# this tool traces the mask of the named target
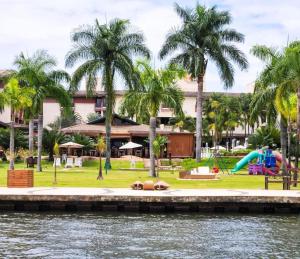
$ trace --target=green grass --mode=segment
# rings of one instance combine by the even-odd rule
[[[73,168],[69,169],[59,168],[57,171],[57,179],[58,183],[55,186],[62,187],[93,187],[128,188],[136,180],[144,181],[150,179],[156,181],[157,179],[150,178],[147,171],[129,171],[121,170],[121,168],[129,168],[129,161],[112,161],[113,170],[108,171],[107,175],[103,171],[104,179],[103,181],[96,180],[98,173],[98,161],[87,161],[82,168]],[[161,171],[159,179],[160,179],[170,184],[172,189],[193,188],[197,189],[214,188],[237,189],[264,189],[264,176],[249,176],[246,171],[242,171],[241,173],[232,175],[224,174],[219,174],[219,180],[178,180],[178,171],[172,172],[165,172]],[[53,181],[54,169],[51,164],[53,163],[43,162],[43,172],[39,173],[35,172],[34,181],[34,187],[48,187],[53,186]],[[8,164],[3,162],[0,166],[0,186],[6,186],[7,170]],[[282,188],[281,184],[271,184],[269,189],[280,189]],[[25,168],[23,163],[16,163],[16,169]],[[143,164],[138,161],[137,167],[142,168]]]

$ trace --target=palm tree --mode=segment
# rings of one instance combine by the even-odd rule
[[[280,51],[276,49],[263,46],[255,45],[251,50],[252,54],[260,59],[266,63],[264,70],[260,74],[259,78],[256,83],[255,89],[255,93],[253,99],[251,103],[252,109],[252,114],[256,114],[260,113],[262,109],[266,109],[266,116],[268,125],[270,126],[274,125],[277,119],[277,114],[281,115],[280,116],[280,121],[281,145],[283,160],[283,167],[284,173],[287,173],[286,169],[287,169],[286,161],[287,153],[287,123],[285,118],[281,111],[276,104],[276,95],[281,94],[281,98],[290,93],[290,84],[283,84],[288,72],[287,68],[282,66],[282,63],[285,57],[285,51]]]
[[[110,160],[111,152],[111,127],[112,117],[115,101],[115,78],[116,74],[125,81],[126,85],[131,87],[133,67],[133,55],[140,55],[148,58],[150,55],[148,48],[144,45],[144,38],[142,34],[129,31],[129,20],[114,19],[107,24],[100,25],[97,19],[93,26],[81,26],[72,33],[72,40],[74,43],[74,48],[67,54],[65,63],[67,67],[73,67],[78,61],[84,61],[75,71],[72,78],[71,86],[71,90],[75,91],[79,89],[79,84],[84,77],[86,81],[87,94],[91,94],[95,90],[97,82],[97,76],[102,76],[102,83],[106,93],[106,110],[105,114],[106,136],[106,168],[111,168]]]
[[[185,72],[172,66],[166,69],[156,70],[152,69],[148,62],[138,62],[136,70],[139,73],[140,81],[136,88],[127,92],[124,97],[122,105],[122,109],[132,111],[132,107],[136,107],[136,118],[143,117],[148,114],[150,121],[149,143],[150,159],[150,175],[156,178],[155,167],[155,157],[153,149],[153,144],[156,134],[156,122],[158,113],[162,104],[166,105],[173,110],[176,115],[182,113],[183,92],[175,85],[175,80],[184,76]]]
[[[197,103],[196,136],[196,159],[198,163],[201,159],[202,127],[202,113],[203,91],[203,84],[207,66],[209,59],[213,61],[217,67],[221,78],[227,88],[232,86],[234,82],[234,70],[231,61],[235,63],[242,69],[246,69],[248,64],[244,54],[232,43],[244,41],[244,35],[233,29],[226,27],[231,24],[232,19],[230,13],[226,11],[218,11],[216,7],[208,8],[197,4],[195,9],[184,9],[175,3],[175,9],[177,13],[182,20],[182,25],[178,28],[174,29],[169,33],[165,42],[160,52],[160,57],[163,58],[172,53],[179,51],[170,61],[171,63],[180,64],[188,71],[193,79],[197,80],[198,86]]]
[[[56,65],[56,60],[43,50],[38,50],[31,57],[27,57],[22,53],[16,58],[14,63],[18,69],[14,74],[23,85],[31,87],[35,90],[35,94],[33,98],[33,104],[28,112],[31,121],[29,124],[31,125],[33,119],[37,117],[38,119],[38,152],[37,171],[40,172],[42,171],[41,159],[42,149],[43,123],[43,102],[48,97],[53,98],[59,102],[62,107],[64,107],[64,112],[67,112],[71,107],[71,103],[70,96],[61,83],[70,81],[69,75],[65,71],[59,70],[53,70]],[[33,136],[33,127],[30,127],[29,138],[31,142]],[[32,144],[30,144],[30,148],[32,148]]]
[[[11,110],[10,134],[10,162],[9,169],[12,170],[14,169],[15,143],[14,144],[15,137],[14,127],[15,119],[15,113],[32,106],[32,99],[35,93],[35,91],[31,88],[24,88],[19,86],[19,83],[17,79],[13,78],[12,79],[11,78],[7,84],[6,84],[2,94],[2,98],[5,104],[10,106]]]
[[[278,71],[284,70],[288,71],[285,78],[284,82],[282,83],[282,87],[287,88],[292,92],[296,93],[297,97],[297,122],[296,124],[297,128],[297,132],[296,139],[297,137],[296,146],[296,168],[298,168],[299,153],[300,141],[300,44],[299,40],[294,42],[290,43],[288,47],[286,48],[284,57],[283,57],[282,61],[277,68]]]

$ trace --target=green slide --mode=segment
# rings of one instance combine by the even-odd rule
[[[259,156],[259,152],[256,150],[249,153],[249,154],[244,157],[238,162],[237,162],[235,166],[231,171],[233,173],[235,173],[241,169],[246,165],[252,160],[258,157]]]

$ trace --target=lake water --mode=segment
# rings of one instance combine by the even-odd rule
[[[1,213],[0,218],[0,258],[127,258],[300,258],[300,215],[265,215],[217,214],[213,215],[207,214],[135,214],[79,213]]]

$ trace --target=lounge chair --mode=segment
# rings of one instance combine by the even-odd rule
[[[56,163],[56,166],[60,167],[61,165],[61,158],[55,158],[55,160],[53,164],[53,168],[55,165]]]
[[[76,157],[75,160],[74,166],[77,167],[82,167],[82,158],[80,157]]]
[[[68,157],[66,161],[65,168],[72,168],[74,166],[73,162],[73,158],[72,157]]]
[[[136,167],[136,161],[135,160],[131,160],[130,163],[130,167],[131,169],[135,169]]]
[[[198,174],[204,174],[205,175],[210,174],[210,170],[208,166],[201,166],[203,167],[199,167],[197,168]]]

